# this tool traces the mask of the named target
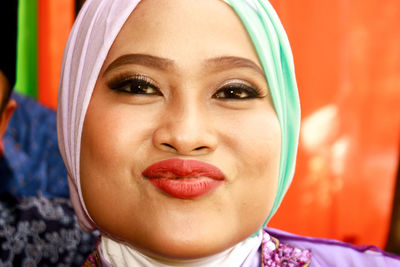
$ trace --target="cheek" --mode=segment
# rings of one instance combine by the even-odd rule
[[[137,165],[133,164],[136,158],[143,154],[144,147],[151,141],[152,127],[151,123],[142,123],[145,122],[150,122],[154,121],[151,112],[134,109],[128,105],[109,103],[103,104],[94,97],[95,105],[90,106],[86,115],[82,136],[82,149],[81,153],[87,156],[86,160],[81,159],[81,162],[96,164],[96,169],[100,169],[106,172],[129,172]]]
[[[281,143],[281,134],[279,120],[271,107],[266,110],[257,111],[241,116],[236,116],[236,120],[232,120],[231,124],[225,123],[226,127],[225,136],[226,147],[231,150],[231,154],[237,156],[240,168],[248,172],[250,177],[264,177],[267,173],[270,179],[275,178],[269,175],[273,173],[278,173],[280,157]]]
[[[239,214],[247,214],[247,222],[252,221],[260,226],[266,219],[270,211],[276,195],[276,190],[278,182],[281,144],[280,125],[275,113],[272,110],[267,113],[263,112],[257,113],[241,118],[240,127],[230,128],[233,129],[226,139],[228,143],[226,146],[233,152],[229,154],[236,156],[236,165],[234,169],[237,173],[234,175],[238,178],[232,182],[233,189],[239,197],[237,198],[238,202],[235,205],[240,208]]]
[[[85,118],[82,136],[80,167],[82,193],[88,211],[97,224],[103,226],[112,228],[113,224],[110,218],[118,218],[118,211],[115,207],[130,210],[135,202],[128,198],[129,195],[135,198],[139,196],[138,185],[141,181],[140,179],[130,179],[135,176],[140,176],[141,165],[141,159],[144,152],[144,147],[148,142],[150,129],[142,121],[152,121],[147,118],[143,118],[139,116],[140,112],[127,108],[123,105],[116,105],[104,104],[101,100],[93,97]],[[111,215],[104,211],[108,209],[111,211]]]

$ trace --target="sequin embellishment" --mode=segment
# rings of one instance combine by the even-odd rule
[[[278,240],[270,236],[267,232],[263,231],[262,248],[262,260],[263,266],[268,267],[294,267],[301,266],[306,267],[310,265],[311,259],[311,251],[306,249],[304,250],[294,247],[292,245],[280,243]]]

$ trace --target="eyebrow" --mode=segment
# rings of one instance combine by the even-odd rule
[[[233,56],[225,56],[221,57],[213,58],[206,60],[206,66],[213,65],[214,65],[219,69],[223,69],[225,70],[235,68],[248,68],[252,69],[260,74],[264,77],[265,77],[264,71],[254,62],[252,60],[245,58]]]
[[[124,65],[128,65],[133,64],[145,66],[164,71],[171,70],[176,66],[173,60],[165,58],[150,55],[146,54],[126,54],[119,57],[110,64],[106,69],[103,74],[104,75],[112,70]],[[226,70],[234,68],[248,68],[252,69],[257,72],[263,76],[265,76],[264,72],[256,63],[249,59],[233,56],[223,56],[219,57],[213,58],[205,60],[205,67],[209,67],[213,66],[219,69]]]
[[[127,54],[119,57],[110,64],[105,71],[104,70],[103,76],[108,72],[121,66],[133,64],[145,66],[165,71],[170,69],[174,67],[175,65],[173,60],[168,59],[154,56],[145,54]]]

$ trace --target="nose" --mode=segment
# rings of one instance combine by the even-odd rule
[[[154,146],[163,151],[170,152],[181,155],[195,156],[200,155],[204,155],[215,150],[217,145],[217,138],[208,114],[205,108],[201,109],[199,105],[193,104],[174,105],[165,112],[162,115],[156,129],[153,134],[153,142]]]

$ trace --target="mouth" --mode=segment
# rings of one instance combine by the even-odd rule
[[[157,188],[168,195],[176,198],[187,199],[193,199],[210,193],[223,184],[225,177],[221,170],[215,166],[201,161],[193,160],[187,160],[175,158],[157,162],[151,165],[144,170],[142,174],[151,183]]]

